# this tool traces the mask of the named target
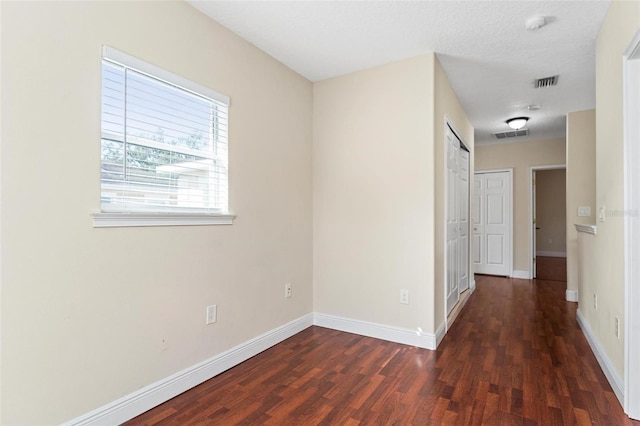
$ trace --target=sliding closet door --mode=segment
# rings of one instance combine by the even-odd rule
[[[465,150],[459,139],[447,125],[445,131],[445,140],[447,156],[446,189],[446,269],[445,287],[447,314],[458,304],[460,292],[469,288],[469,175],[470,163],[469,152]]]
[[[458,239],[459,239],[459,283],[458,281],[459,292],[463,292],[469,288],[469,249],[470,245],[469,238],[470,230],[469,211],[470,200],[469,193],[469,152],[460,148],[459,155],[459,189],[458,193],[459,233]]]
[[[459,289],[458,285],[459,279],[459,222],[458,218],[459,192],[459,167],[458,160],[460,148],[460,142],[448,126],[445,131],[447,155],[447,174],[446,197],[447,201],[446,210],[446,297],[447,313],[449,313],[457,303],[459,299]]]

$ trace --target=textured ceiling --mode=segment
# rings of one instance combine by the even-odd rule
[[[593,108],[595,104],[595,40],[609,5],[608,1],[268,1],[194,1],[190,4],[310,80],[317,81],[430,52],[436,52],[475,129],[476,144],[496,143],[493,133],[509,130],[504,120],[517,115],[528,115],[530,136],[506,140],[517,141],[565,136],[565,116],[567,112]],[[557,87],[534,89],[533,80],[551,75],[560,74]],[[526,19],[537,15],[545,16],[549,24],[536,31],[525,30]],[[538,111],[527,111],[526,105],[541,105]]]

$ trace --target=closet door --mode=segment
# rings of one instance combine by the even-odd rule
[[[446,213],[446,297],[447,313],[450,313],[459,300],[459,289],[458,285],[459,277],[459,225],[458,221],[459,187],[459,170],[458,159],[460,147],[459,140],[447,126],[445,135],[446,141],[447,156]]]
[[[469,190],[469,152],[463,149],[459,149],[459,189],[458,193],[459,233],[458,237],[459,241],[459,280],[458,282],[459,292],[463,292],[469,288],[469,230],[470,226],[469,219],[469,207],[470,203]]]
[[[447,126],[445,130],[445,140],[447,156],[446,185],[446,258],[445,262],[446,266],[445,289],[447,313],[450,313],[458,302],[460,293],[469,288],[469,179],[470,160],[469,153],[465,150],[460,141],[451,129]]]

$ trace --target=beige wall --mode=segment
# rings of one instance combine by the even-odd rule
[[[312,84],[182,2],[2,2],[1,30],[2,42],[2,164],[1,210],[2,318],[2,424],[54,424],[69,420],[286,323],[312,312],[312,277],[311,152]],[[89,214],[99,209],[100,85],[101,44],[109,45],[230,96],[230,207],[238,215],[234,225],[103,229],[93,228]],[[218,323],[205,327],[205,305],[218,304]],[[293,283],[293,299],[283,298],[285,282]]]
[[[567,177],[566,181],[567,195],[566,200],[567,212],[567,290],[578,291],[578,236],[574,224],[594,224],[596,215],[595,189],[595,109],[574,112],[567,114],[567,142],[566,146],[567,156]],[[578,216],[578,206],[586,206],[591,208],[591,216]]]
[[[474,143],[474,130],[464,110],[451,86],[445,73],[436,57],[434,70],[435,94],[434,146],[435,176],[435,227],[435,288],[435,318],[434,323],[437,329],[445,320],[446,311],[445,302],[445,254],[446,244],[445,225],[446,221],[445,212],[445,178],[446,174],[445,135],[445,119],[449,122],[470,151],[470,170],[469,189],[470,203],[473,203]],[[472,255],[469,255],[469,271],[473,271]],[[471,272],[470,277],[470,284],[474,277]],[[471,250],[471,239],[469,239],[469,250]],[[470,213],[474,207],[470,205]]]
[[[541,170],[536,172],[536,224],[539,229],[536,234],[536,251],[544,256],[546,252],[550,252],[554,255],[566,255],[566,173],[565,169],[556,169],[552,170]]]
[[[594,242],[595,247],[594,262],[588,263],[579,288],[579,309],[622,378],[624,373],[624,328],[620,338],[616,338],[614,332],[615,317],[620,318],[621,328],[624,323],[624,236],[623,125],[622,56],[640,26],[640,2],[612,1],[596,42],[596,207],[607,209],[606,221],[597,223],[597,235]],[[595,293],[598,298],[598,311],[594,310],[592,300]]]
[[[433,69],[434,55],[430,54],[327,80],[314,84],[313,124],[314,230],[313,238],[314,278],[314,310],[321,313],[415,330],[433,331],[433,114]],[[399,304],[400,289],[409,289],[410,305]]]
[[[465,141],[473,150],[473,130],[435,56],[430,54],[320,82],[314,85],[314,308],[317,312],[435,334],[444,321],[444,236],[441,230],[444,226],[443,202],[444,186],[444,128],[446,115]],[[399,304],[399,289],[410,290],[410,305]]]
[[[530,193],[530,168],[534,166],[560,165],[565,163],[565,139],[559,139],[508,143],[504,144],[477,145],[475,155],[475,171],[510,168],[514,169],[513,201],[514,227],[514,249],[513,258],[515,271],[529,271],[531,254],[531,244],[529,222],[529,218],[531,206]]]

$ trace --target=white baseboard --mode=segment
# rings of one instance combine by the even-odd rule
[[[566,292],[566,301],[573,302],[578,302],[578,290],[571,290],[567,289]]]
[[[447,326],[446,321],[443,321],[440,325],[436,330],[436,336],[435,334],[436,342],[435,347],[431,349],[435,350],[440,343],[441,343],[447,332]],[[427,348],[430,349],[432,348]]]
[[[565,258],[568,256],[567,255],[566,251],[536,251],[536,256],[549,257],[558,257]]]
[[[461,293],[459,302],[449,314],[444,323],[439,327],[445,326],[445,330],[448,331],[451,327],[467,303],[470,297],[474,290],[470,288],[469,291],[465,291]],[[436,331],[436,337],[438,337],[438,331]],[[437,344],[441,343],[436,339]],[[444,337],[445,332],[440,338]]]
[[[475,279],[471,281],[470,288],[471,292],[475,291],[476,287],[476,283]]]
[[[315,313],[313,323],[318,326],[380,339],[384,340],[428,349],[435,350],[437,346],[437,340],[436,335],[423,332],[420,330],[413,330],[368,322],[325,314]]]
[[[329,315],[316,313],[309,314],[248,341],[209,359],[181,371],[83,415],[64,423],[63,426],[120,424],[160,404],[237,365],[309,327],[315,325],[408,345],[435,350],[446,334],[446,322],[441,323],[435,334],[384,325]],[[471,287],[475,290],[475,280]]]
[[[514,269],[511,276],[512,278],[523,279],[530,279],[531,277],[529,273],[529,271],[515,270]]]
[[[243,362],[248,359],[313,325],[313,314],[308,314],[289,323],[272,330],[211,358],[154,383],[75,419],[68,421],[63,425],[97,425],[120,424],[146,411]]]
[[[620,403],[624,408],[624,383],[621,377],[617,373],[611,361],[595,336],[586,320],[579,309],[577,311],[577,321],[581,328],[601,368]]]

